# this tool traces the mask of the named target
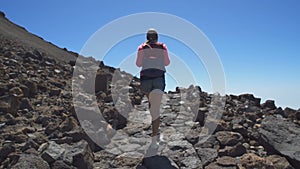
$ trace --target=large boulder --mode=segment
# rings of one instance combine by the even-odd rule
[[[259,132],[261,135],[261,139],[260,139],[266,147],[267,149],[279,152],[281,154],[287,157],[294,166],[300,166],[300,131],[299,126],[289,121],[288,121],[280,116],[275,117],[273,116],[267,116],[262,122],[261,128],[260,128]]]
[[[42,155],[41,156],[42,158],[50,164],[64,163],[70,166],[73,166],[78,168],[87,169],[91,169],[93,165],[93,154],[88,144],[85,140],[82,140],[72,145],[64,144],[60,145],[50,141],[48,145],[45,149],[41,147],[39,148],[45,150],[40,150]]]
[[[19,159],[16,165],[15,165],[10,169],[30,169],[28,168],[33,169],[50,169],[50,168],[49,164],[40,157],[32,154],[22,154]]]

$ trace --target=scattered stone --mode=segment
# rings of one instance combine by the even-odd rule
[[[217,164],[219,164],[221,166],[236,166],[236,159],[232,157],[228,156],[224,156],[217,159]]]
[[[236,169],[236,167],[234,166],[221,166],[216,163],[217,162],[212,162],[214,163],[211,163],[207,166],[204,167],[204,169]]]
[[[13,145],[9,144],[5,144],[2,148],[1,146],[0,153],[0,164],[6,159],[9,154],[15,151],[15,147]]]
[[[60,158],[65,151],[65,149],[63,149],[63,147],[59,145],[52,141],[50,141],[46,150],[42,153],[41,157],[50,164],[54,162]],[[42,147],[41,149],[43,149]]]
[[[243,138],[241,134],[236,132],[224,131],[220,131],[215,134],[218,141],[220,142],[221,146],[233,146],[243,141]]]
[[[220,149],[219,152],[219,156],[224,156],[237,157],[242,155],[246,153],[247,151],[245,147],[240,143],[236,144],[238,145],[232,146],[226,146],[224,149]]]
[[[218,157],[218,153],[216,149],[210,148],[199,148],[201,149],[197,149],[197,153],[199,157],[200,158],[203,165],[205,166],[212,162]]]
[[[278,169],[293,169],[293,168],[289,163],[286,158],[282,157],[278,155],[271,155],[267,157],[266,158],[266,164],[270,166],[271,168]]]
[[[27,98],[23,98],[21,99],[20,108],[21,110],[28,109],[26,110],[32,111],[33,109],[33,108],[31,104],[29,99]]]
[[[205,115],[208,111],[209,110],[205,107],[201,107],[203,108],[199,108],[198,112],[194,121],[201,123],[200,124],[200,126],[204,126],[205,120]]]
[[[15,96],[15,97],[19,97],[19,98],[23,97],[23,93],[21,88],[19,87],[14,87],[10,89],[9,92],[11,94]]]
[[[50,89],[49,95],[50,97],[55,96],[59,96],[60,92],[61,94],[61,89],[55,88],[51,88],[53,89]]]
[[[18,144],[26,142],[28,138],[28,136],[22,133],[16,132],[15,133],[11,133],[5,136],[4,136],[6,140],[9,140],[15,143],[19,143]]]
[[[65,121],[62,122],[59,126],[59,127],[60,132],[64,132],[62,133],[67,132],[72,130],[79,125],[77,125],[78,122],[72,117],[68,118],[66,118]]]
[[[48,123],[48,124],[45,130],[45,134],[49,135],[53,133],[55,130],[56,132],[59,127],[58,124],[54,123],[55,122],[52,122]]]
[[[31,98],[35,96],[37,94],[38,90],[37,84],[33,81],[31,80],[26,80],[22,83],[28,88],[22,88],[24,89],[22,90],[26,92],[25,97],[31,97]]]
[[[248,169],[257,168],[262,168],[269,167],[266,164],[266,163],[265,159],[254,154],[250,153],[243,155],[240,160],[238,165],[240,169],[242,167],[243,167],[247,169],[250,168]]]
[[[124,166],[132,168],[133,167],[134,167],[142,161],[143,155],[137,152],[128,152],[130,153],[125,153],[120,155],[116,157],[113,163],[115,167],[124,167]]]
[[[16,115],[18,108],[19,110],[20,102],[20,98],[16,97],[18,96],[10,95],[5,95],[0,97],[0,112],[11,113],[9,114]]]

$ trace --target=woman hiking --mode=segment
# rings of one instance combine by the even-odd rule
[[[168,54],[167,46],[164,44],[158,41],[158,32],[154,29],[148,29],[146,36],[146,42],[142,44],[138,47],[138,50],[136,64],[138,67],[142,67],[141,72],[140,70],[141,88],[142,92],[147,96],[149,102],[149,106],[150,112],[152,119],[152,140],[151,144],[149,148],[157,149],[159,145],[159,136],[160,114],[160,106],[162,98],[165,88],[165,73],[166,71],[165,66],[168,66],[170,64],[170,60]]]

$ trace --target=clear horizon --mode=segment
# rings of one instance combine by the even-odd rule
[[[284,108],[289,107],[295,109],[300,109],[300,71],[299,67],[300,61],[300,21],[300,2],[294,0],[280,1],[267,0],[263,1],[256,0],[252,1],[226,0],[201,1],[193,0],[188,2],[163,2],[155,0],[148,4],[135,0],[123,4],[119,1],[100,2],[96,1],[80,1],[74,2],[66,1],[62,2],[57,0],[42,2],[32,0],[26,1],[0,1],[0,11],[4,12],[7,18],[18,25],[25,27],[28,31],[62,48],[79,53],[88,39],[98,30],[107,24],[121,17],[136,13],[149,12],[156,12],[172,14],[184,19],[198,27],[209,39],[217,51],[223,66],[226,79],[226,94],[232,94],[237,95],[245,93],[252,93],[255,97],[262,98],[262,103],[266,100],[275,100],[276,106]],[[192,72],[197,75],[195,85],[199,85],[203,91],[210,92],[211,88],[210,80],[205,68],[201,63],[195,64],[192,58],[196,55],[186,46],[180,42],[166,36],[160,36],[159,41],[166,43],[170,52],[182,59]],[[137,46],[145,41],[145,36],[141,35],[128,38],[115,46],[107,54],[104,59],[104,63],[117,68],[122,60],[136,52]],[[174,90],[176,85],[172,78],[167,78],[167,90]]]

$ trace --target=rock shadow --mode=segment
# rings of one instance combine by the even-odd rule
[[[165,156],[154,155],[156,156],[147,157],[143,158],[142,163],[142,164],[137,166],[136,169],[177,169],[176,167],[172,165],[170,160]]]

